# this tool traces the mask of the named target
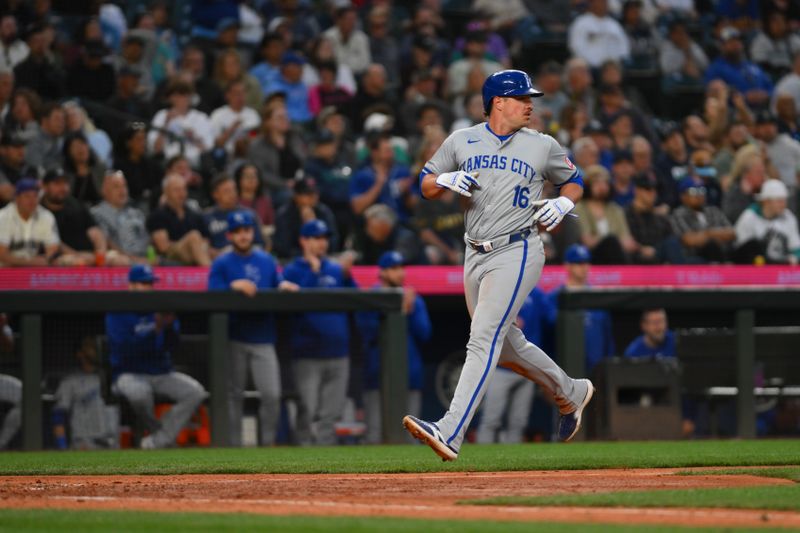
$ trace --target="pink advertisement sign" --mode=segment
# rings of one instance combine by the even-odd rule
[[[800,286],[800,267],[777,266],[593,266],[590,275],[590,283],[595,287],[710,288],[717,287]],[[123,290],[127,288],[127,268],[85,268],[0,268],[0,290]],[[433,295],[457,295],[463,293],[461,267],[435,267],[416,266],[407,268],[407,282],[422,294]],[[160,278],[157,288],[163,290],[205,291],[208,269],[200,267],[161,267],[154,270]],[[543,290],[549,291],[563,283],[566,273],[562,266],[545,266],[539,285]],[[368,288],[377,282],[377,267],[354,267],[353,274],[359,286]]]

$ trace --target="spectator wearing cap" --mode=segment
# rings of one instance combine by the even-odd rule
[[[608,169],[610,169],[613,163],[613,142],[607,129],[597,119],[591,119],[581,131],[581,135],[586,137],[594,142],[599,151],[599,164]],[[564,109],[569,109],[569,106]]]
[[[319,83],[310,87],[308,97],[308,104],[309,110],[315,118],[324,107],[332,106],[338,109],[347,109],[354,96],[344,87],[337,84],[336,74],[337,70],[337,65],[333,62],[321,62],[317,67]]]
[[[755,131],[755,137],[764,143],[769,160],[773,164],[780,174],[780,178],[791,192],[797,190],[800,173],[800,143],[786,134],[779,133],[776,117],[768,111],[762,111],[757,116]]]
[[[228,389],[229,400],[229,446],[241,446],[244,391],[249,375],[259,394],[259,444],[263,446],[275,445],[276,430],[279,419],[281,394],[280,368],[275,348],[276,338],[275,319],[273,313],[235,313],[230,315],[229,328],[229,339],[230,369]],[[231,249],[215,259],[209,271],[208,289],[212,291],[234,291],[251,298],[263,289],[297,290],[297,285],[283,280],[274,257],[255,246],[255,239],[260,233],[258,224],[250,212],[238,210],[229,212],[226,219],[226,238],[231,244]]]
[[[586,364],[586,372],[589,373],[602,359],[617,355],[612,329],[611,315],[607,311],[599,310],[584,310],[584,329]],[[559,310],[559,296],[561,292],[590,287],[589,279],[591,266],[593,258],[588,248],[579,244],[574,244],[565,250],[564,261],[567,276],[564,284],[550,292],[549,296],[553,309]]]
[[[604,167],[597,165],[586,168],[585,175],[586,184],[583,202],[580,209],[576,208],[580,230],[580,240],[591,251],[595,264],[624,264],[628,262],[628,254],[635,253],[637,246],[631,236],[624,212],[618,204],[612,201],[610,175]]]
[[[431,338],[432,324],[424,301],[411,286],[406,285],[403,255],[396,251],[387,251],[378,259],[379,281],[375,289],[401,289],[403,293],[402,310],[407,319],[408,389],[407,410],[412,415],[421,413],[422,404],[423,368],[421,346]],[[380,314],[372,312],[363,312],[357,314],[357,322],[365,354],[363,403],[367,428],[365,440],[367,444],[378,444],[382,442],[382,427],[380,390],[381,380],[381,352],[379,340]]]
[[[38,134],[29,141],[25,153],[26,162],[35,167],[41,172],[61,167],[63,163],[63,156],[62,152],[66,127],[66,119],[63,107],[55,103],[48,103],[43,106],[39,120],[40,126]]]
[[[757,197],[757,202],[744,211],[735,224],[736,250],[734,255],[737,263],[752,264],[759,256],[768,263],[797,265],[800,257],[800,233],[796,216],[787,207],[787,200],[789,196],[789,189],[782,181],[772,179],[766,181]]]
[[[189,375],[173,370],[172,355],[180,344],[180,323],[173,313],[154,313],[108,313],[105,317],[105,328],[109,346],[109,355],[112,377],[112,392],[125,400],[149,434],[141,439],[139,445],[143,449],[165,448],[173,445],[178,434],[208,395],[201,384]],[[131,267],[128,274],[129,290],[135,292],[150,292],[158,279],[149,265],[138,264]],[[168,398],[173,404],[165,415],[158,420],[155,416],[154,404],[156,396]]]
[[[0,136],[0,205],[4,205],[12,200],[14,196],[14,187],[17,182],[24,177],[29,177],[36,176],[36,170],[25,162],[25,141],[16,133],[5,129]]]
[[[728,257],[729,246],[736,236],[735,232],[729,221],[718,207],[706,205],[706,189],[702,180],[692,176],[688,176],[679,181],[678,188],[682,204],[672,212],[672,223],[675,234],[680,237],[688,261],[694,263],[703,263],[708,262],[723,263]]]
[[[760,31],[756,33],[750,44],[750,58],[774,79],[778,79],[782,76],[791,71],[794,56],[800,53],[800,38],[790,27],[785,14],[778,11],[768,13]]]
[[[61,243],[61,253],[58,259],[58,264],[70,266],[77,265],[104,265],[107,248],[107,244],[105,236],[87,207],[76,199],[70,193],[70,179],[64,171],[53,170],[46,173],[43,179],[43,194],[40,204],[54,214]]]
[[[219,86],[221,91],[227,91],[231,83],[236,82],[242,82],[244,90],[244,101],[245,105],[253,109],[260,108],[263,102],[264,95],[259,82],[256,78],[244,70],[240,54],[234,48],[231,48],[218,52],[213,71],[213,79]]]
[[[232,177],[226,174],[222,174],[213,180],[210,187],[213,205],[206,209],[203,216],[206,225],[209,242],[209,253],[213,259],[229,250],[228,231],[228,222],[230,213],[245,211],[255,220],[254,214],[248,209],[241,206],[238,201],[238,194],[235,182]],[[253,245],[263,249],[265,245],[260,226],[253,238]]]
[[[53,29],[44,23],[36,22],[26,29],[26,43],[29,49],[29,53],[26,59],[16,65],[14,71],[17,87],[30,89],[44,99],[59,99],[65,94],[65,86],[66,82],[64,72],[50,53],[48,33]]]
[[[356,232],[354,249],[360,254],[359,263],[367,265],[375,265],[381,255],[387,251],[396,250],[400,252],[408,264],[419,264],[424,262],[420,245],[419,239],[415,233],[399,224],[396,212],[384,204],[375,204],[366,209],[364,213],[364,227],[363,232]]]
[[[630,55],[630,45],[628,37],[619,22],[608,14],[608,0],[590,0],[587,7],[587,11],[574,19],[568,30],[568,46],[573,56],[579,57],[587,61],[591,67],[596,68],[609,59],[622,61],[628,59]]]
[[[179,80],[171,82],[166,94],[170,104],[169,108],[162,109],[156,113],[151,122],[151,130],[148,135],[148,145],[152,153],[162,155],[166,160],[178,154],[183,154],[194,168],[200,167],[200,156],[212,148],[214,143],[212,127],[208,117],[205,113],[192,107],[193,85]]]
[[[106,104],[113,109],[134,117],[140,120],[148,120],[152,115],[152,107],[150,101],[143,96],[140,85],[141,71],[133,67],[123,66],[118,70],[116,88],[115,92]],[[113,139],[122,133],[125,124],[118,121],[108,120],[104,127]]]
[[[208,247],[208,231],[201,215],[190,209],[187,205],[187,199],[188,193],[185,179],[181,176],[176,174],[167,174],[162,183],[164,202],[147,217],[146,226],[156,250],[164,259],[186,265],[208,266],[211,262]]]
[[[706,189],[706,204],[713,206],[720,207],[723,193],[716,168],[713,166],[712,157],[712,151],[704,149],[699,149],[692,152],[690,158],[689,175],[693,176],[702,180]]]
[[[34,179],[26,177],[18,180],[15,186],[15,197],[13,202],[0,209],[0,264],[7,266],[47,266],[56,258],[60,248],[60,240],[55,218],[51,212],[39,205],[39,183]]]
[[[709,62],[708,57],[698,43],[693,40],[687,31],[686,22],[678,18],[674,18],[668,26],[667,38],[661,43],[659,61],[662,77],[662,88],[667,91],[684,87],[698,87],[703,85],[703,73],[708,68]]]
[[[104,60],[108,55],[108,49],[101,40],[91,40],[84,43],[81,60],[67,69],[67,90],[69,95],[97,102],[103,102],[109,99],[114,92],[115,84],[115,69]]]
[[[747,146],[738,151],[731,174],[732,178],[732,184],[724,193],[722,201],[722,208],[727,220],[737,220],[745,209],[756,201],[756,197],[765,182],[769,178],[766,163],[760,153],[760,148]]]
[[[102,190],[103,201],[90,209],[91,214],[106,237],[108,249],[107,257],[117,255],[131,263],[142,263],[146,261],[147,250],[150,243],[150,237],[146,228],[146,216],[141,210],[129,204],[128,186],[124,174],[120,171],[106,173],[103,181]]]
[[[625,209],[626,220],[633,239],[637,244],[638,248],[632,257],[634,263],[643,264],[660,264],[664,263],[681,264],[685,262],[679,240],[675,236],[668,215],[656,212],[657,184],[654,176],[642,173],[634,176],[633,180],[634,190],[633,200]]]
[[[262,234],[265,228],[273,226],[275,213],[271,197],[264,191],[264,184],[257,166],[245,162],[236,167],[234,174],[240,205],[250,209],[256,214],[262,228]]]
[[[29,53],[29,49],[27,45],[23,40],[19,38],[16,17],[12,14],[4,14],[0,20],[0,69],[13,71],[14,67],[26,59]]]
[[[358,29],[358,14],[353,6],[345,6],[336,10],[334,18],[334,26],[324,32],[323,36],[332,41],[337,62],[347,64],[356,76],[363,73],[372,62],[369,38],[362,30]]]
[[[336,220],[336,227],[339,235],[349,235],[351,228],[353,215],[350,204],[349,185],[354,164],[345,151],[339,149],[341,143],[334,133],[325,128],[318,130],[312,141],[311,153],[304,163],[304,175],[313,178],[318,186],[321,202],[330,208]]]
[[[294,181],[292,201],[285,204],[277,211],[275,219],[275,229],[273,249],[277,257],[286,259],[296,256],[301,253],[300,244],[300,231],[304,224],[313,220],[322,220],[328,228],[329,251],[335,252],[339,251],[339,238],[337,221],[331,209],[325,204],[320,202],[320,195],[318,185],[315,178],[308,176]]]
[[[286,109],[289,113],[289,119],[294,123],[305,124],[313,118],[308,102],[308,87],[303,81],[303,66],[306,61],[302,56],[294,52],[286,52],[281,59],[281,73],[269,89],[269,93],[282,93],[286,95]]]
[[[310,444],[331,445],[336,443],[335,425],[343,415],[349,378],[350,333],[347,314],[340,312],[309,312],[295,315],[291,322],[290,346],[293,356],[293,374],[300,402],[297,424],[297,439],[300,444]],[[284,279],[294,283],[301,288],[328,289],[357,287],[347,268],[330,260],[327,256],[330,232],[328,226],[322,220],[310,220],[300,228],[300,245],[303,252],[284,268]],[[312,436],[311,423],[316,421],[316,434]]]
[[[246,156],[247,160],[257,166],[276,208],[286,202],[291,197],[291,182],[302,167],[302,162],[305,156],[305,145],[301,138],[293,131],[286,106],[282,103],[277,101],[264,106],[262,113],[262,117],[260,133],[249,145]]]
[[[736,28],[728,26],[720,30],[721,48],[721,55],[711,63],[704,76],[706,84],[716,79],[720,79],[736,90],[743,94],[747,103],[752,107],[763,107],[767,105],[773,91],[773,84],[768,75],[757,65],[747,60],[744,51],[741,35]]]
[[[632,181],[635,173],[631,152],[627,149],[619,149],[614,152],[611,172],[612,186],[612,195],[613,201],[624,208],[632,202],[634,197],[634,185]]]
[[[680,127],[675,123],[670,122],[664,125],[661,131],[661,153],[657,158],[654,166],[659,182],[659,200],[673,208],[680,205],[680,198],[677,189],[677,182],[688,174],[688,151]]]
[[[224,150],[228,160],[233,159],[236,153],[245,153],[250,132],[258,129],[261,123],[261,117],[255,109],[246,105],[246,97],[245,84],[241,79],[230,82],[226,88],[225,93],[226,104],[212,112],[210,119],[215,148]],[[236,144],[240,144],[238,151]]]
[[[262,90],[262,94],[266,96],[270,91],[272,86],[279,76],[281,60],[286,50],[286,45],[279,33],[269,32],[263,36],[257,50],[259,61],[248,71],[259,83]]]
[[[485,31],[476,30],[468,32],[465,37],[465,43],[462,58],[452,62],[447,71],[448,86],[447,91],[449,98],[462,97],[467,93],[468,79],[470,71],[474,68],[478,69],[482,72],[484,79],[491,74],[506,68],[500,63],[486,57],[488,36]]]
[[[146,98],[151,98],[155,89],[155,82],[152,76],[152,66],[155,60],[154,55],[155,49],[159,45],[155,42],[148,42],[147,36],[153,39],[154,35],[143,30],[132,30],[122,39],[120,51],[111,60],[118,77],[122,74],[123,70],[138,73],[138,84],[139,94]]]
[[[354,175],[350,185],[350,200],[353,213],[357,216],[361,216],[368,207],[375,204],[385,204],[394,210],[403,223],[408,220],[419,197],[415,192],[418,184],[407,166],[396,164],[390,137],[386,134],[379,134],[369,138],[368,143],[370,164]]]

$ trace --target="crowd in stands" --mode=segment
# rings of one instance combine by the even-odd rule
[[[530,127],[552,135],[566,147],[585,177],[585,199],[561,230],[545,239],[548,262],[560,262],[570,244],[584,243],[596,264],[768,263],[797,264],[800,241],[796,216],[800,151],[800,6],[785,0],[629,0],[389,1],[226,0],[192,2],[186,32],[172,3],[157,0],[152,3],[93,3],[95,9],[80,16],[55,12],[49,2],[14,2],[4,8],[0,25],[0,208],[0,264],[11,266],[74,265],[208,265],[227,248],[226,216],[237,209],[250,209],[261,227],[255,241],[285,263],[299,252],[299,227],[311,220],[324,220],[331,230],[330,253],[346,253],[357,264],[374,264],[385,251],[398,250],[407,264],[459,265],[463,258],[463,203],[451,193],[436,203],[420,198],[417,174],[451,131],[484,121],[480,86],[488,74],[511,67],[526,69],[545,95],[535,100]]]

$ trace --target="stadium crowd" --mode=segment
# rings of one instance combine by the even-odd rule
[[[509,66],[528,70],[545,96],[536,100],[530,127],[557,137],[586,178],[586,194],[575,219],[546,241],[548,262],[561,262],[568,245],[582,242],[600,264],[797,263],[800,247],[796,210],[800,164],[800,6],[784,0],[596,0],[560,2],[541,0],[400,2],[197,0],[193,2],[93,3],[84,16],[58,14],[48,1],[9,3],[0,20],[0,247],[1,265],[208,265],[227,248],[226,216],[241,207],[252,210],[261,228],[255,240],[285,263],[299,252],[299,229],[306,221],[321,219],[331,228],[331,251],[359,264],[375,264],[382,253],[397,249],[407,264],[458,265],[463,257],[462,203],[453,195],[441,202],[425,202],[418,193],[418,172],[451,130],[483,121],[481,86],[486,75]],[[189,22],[174,20],[185,3]]]

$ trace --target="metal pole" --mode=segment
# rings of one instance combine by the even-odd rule
[[[754,333],[755,313],[753,309],[745,309],[736,311],[737,363],[737,385],[738,389],[737,404],[737,433],[740,438],[752,438],[756,437],[755,420],[755,397],[754,393],[755,337]]]
[[[405,443],[405,434],[401,421],[407,410],[408,384],[408,364],[406,316],[398,310],[386,313],[381,325],[381,396],[382,438],[384,443]]]
[[[228,313],[209,313],[209,385],[210,391],[209,406],[211,422],[211,440],[213,445],[217,447],[229,446],[228,395]]]
[[[22,354],[22,380],[23,384],[22,399],[22,446],[25,451],[42,450],[42,411],[41,390],[42,368],[42,319],[40,314],[24,314],[21,319]]]

